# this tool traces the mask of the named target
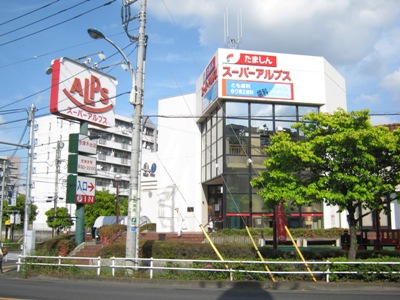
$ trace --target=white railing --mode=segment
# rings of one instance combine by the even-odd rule
[[[149,278],[153,279],[155,270],[161,270],[193,271],[198,272],[216,272],[229,273],[229,279],[233,282],[236,273],[261,274],[272,277],[275,275],[319,275],[325,277],[326,282],[330,282],[330,276],[336,274],[348,275],[371,274],[399,275],[400,271],[386,271],[382,272],[376,271],[358,271],[356,266],[363,265],[373,265],[400,266],[400,262],[348,262],[310,261],[306,263],[312,271],[312,266],[324,266],[324,270],[314,271],[308,272],[305,267],[305,262],[296,261],[244,261],[200,260],[137,258],[130,258],[112,257],[108,259],[85,257],[40,256],[25,256],[19,255],[17,266],[18,273],[24,265],[39,266],[73,267],[90,268],[96,269],[97,276],[100,276],[102,268],[110,268],[113,277],[117,269],[124,269],[145,270],[149,271]],[[274,271],[273,265],[288,265],[297,266],[305,270],[281,271]],[[333,265],[354,265],[353,271],[330,271]],[[260,266],[260,270],[253,270],[239,269],[236,267],[253,266]],[[213,264],[225,265],[225,268],[216,268]],[[85,260],[88,264],[78,263]],[[262,271],[262,267],[270,271]],[[203,267],[195,267],[194,264]]]

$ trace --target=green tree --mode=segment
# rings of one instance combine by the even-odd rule
[[[314,201],[337,206],[340,212],[347,211],[347,219],[350,230],[350,247],[348,255],[348,259],[355,259],[357,247],[357,224],[359,220],[356,214],[358,208],[362,207],[371,211],[385,209],[382,197],[391,194],[396,196],[392,199],[399,199],[395,188],[400,182],[400,131],[389,132],[387,127],[374,127],[370,123],[368,110],[347,113],[341,109],[333,114],[323,113],[312,113],[304,116],[302,122],[292,126],[304,134],[304,138],[295,143],[287,133],[281,132],[271,137],[271,145],[266,150],[267,158],[264,163],[267,169],[251,182],[252,186],[259,189],[258,193],[262,196],[269,208],[277,205],[281,199],[290,200],[295,205],[304,205]]]
[[[47,218],[46,222],[49,227],[54,229],[55,230],[56,230],[58,236],[60,230],[67,228],[69,229],[74,224],[70,214],[69,213],[67,208],[65,207],[57,207],[56,210],[56,214],[54,214],[54,208],[52,208],[45,212],[45,214]]]
[[[95,194],[96,200],[95,204],[87,205],[85,207],[85,227],[87,228],[91,227],[99,216],[111,216],[116,215],[116,200],[114,194],[110,194],[108,190],[104,190],[100,191],[96,190]],[[127,211],[127,199],[123,197],[119,196],[119,215],[122,216],[126,215]]]
[[[3,221],[11,219],[10,218],[11,211],[19,211],[21,215],[21,223],[20,225],[16,225],[16,228],[24,227],[23,226],[25,211],[25,195],[21,194],[18,194],[16,203],[16,207],[8,205],[8,201],[4,201],[3,204]],[[37,211],[37,207],[35,204],[31,203],[30,205],[29,224],[32,224],[33,220],[34,222],[38,213]]]

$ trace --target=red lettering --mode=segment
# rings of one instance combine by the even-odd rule
[[[105,105],[107,105],[109,102],[108,92],[109,92],[107,88],[102,88],[100,91],[101,98],[100,101]]]
[[[94,100],[94,98],[95,94],[99,92],[101,88],[101,84],[99,78],[95,77],[97,76],[92,75],[91,78],[90,95],[90,99],[93,100]]]
[[[73,84],[71,86],[70,92],[73,93],[78,92],[78,93],[82,98],[83,94],[83,91],[80,79],[79,78],[75,78]]]
[[[84,98],[84,102],[86,105],[95,106],[95,103],[93,99],[89,98],[89,95],[91,87],[90,80],[87,78],[85,78],[85,83]]]

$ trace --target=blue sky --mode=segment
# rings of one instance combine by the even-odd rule
[[[236,17],[241,11],[243,23],[243,37],[239,49],[295,54],[324,56],[342,75],[346,81],[348,111],[364,109],[371,110],[373,124],[385,124],[399,122],[400,66],[400,7],[398,0],[233,0],[147,0],[147,16],[146,33],[149,37],[148,44],[145,81],[144,115],[156,115],[158,99],[195,92],[195,82],[217,49],[224,47],[224,14],[228,9],[230,37],[236,37]],[[110,44],[102,40],[92,40],[87,33],[88,28],[97,28],[124,50],[135,67],[136,61],[135,45],[131,44],[121,25],[122,0],[117,0],[108,5],[109,0],[43,0],[27,1],[19,0],[2,1],[0,8],[2,19],[0,23],[0,141],[28,143],[28,131],[24,134],[28,108],[34,103],[37,109],[36,116],[49,115],[50,76],[45,73],[52,60],[64,56],[74,58],[101,51],[109,58],[99,66],[105,66],[120,62],[121,58]],[[117,95],[129,91],[131,86],[131,76],[119,67],[104,69],[118,79]],[[129,96],[125,94],[117,99],[116,112],[127,117],[132,115],[133,108],[129,103]],[[12,147],[0,144],[0,156],[11,153]],[[134,36],[137,32],[138,21],[131,21],[129,28]],[[132,16],[139,11],[141,0],[131,6]],[[26,158],[26,149],[18,154]],[[92,56],[92,62],[100,61],[96,56]]]

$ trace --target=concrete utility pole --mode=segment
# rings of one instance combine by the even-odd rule
[[[134,107],[132,123],[131,165],[130,168],[130,189],[128,203],[128,216],[126,242],[126,257],[137,259],[139,251],[140,203],[141,144],[142,112],[143,105],[145,64],[147,38],[145,34],[146,14],[146,0],[141,0],[141,9],[139,13],[139,33],[137,37],[131,36],[128,30],[128,23],[138,17],[131,18],[130,9],[130,5],[136,2],[136,0],[128,0],[123,2],[123,11],[125,8],[125,16],[122,12],[123,19],[122,22],[126,32],[132,42],[137,42],[137,63],[136,76],[129,60],[124,53],[121,48],[99,31],[95,29],[88,29],[89,35],[94,39],[103,39],[110,43],[113,47],[117,49],[129,67],[132,79],[132,88],[130,94],[130,102]],[[135,264],[138,262],[135,259]]]
[[[3,217],[3,207],[5,192],[5,185],[6,187],[5,181],[7,164],[7,160],[5,160],[3,161],[2,172],[2,195],[0,205],[0,240],[3,241],[2,238],[2,233],[3,227],[2,229]]]
[[[60,139],[60,141],[57,141],[56,152],[55,167],[56,165],[55,182],[55,186],[54,197],[53,202],[54,200],[54,206],[53,217],[55,218],[57,214],[56,215],[58,197],[59,191],[59,184],[58,184],[60,169],[60,165],[61,161],[60,160],[61,154],[61,150],[63,147],[63,143]],[[56,236],[55,235],[55,229],[53,226],[52,231],[52,237]]]
[[[30,144],[28,152],[27,178],[26,190],[25,205],[24,220],[23,243],[23,255],[27,255],[28,241],[28,226],[30,213],[31,195],[31,188],[32,166],[33,162],[34,140],[34,127],[35,111],[36,109],[34,105],[32,104],[29,114],[28,123],[30,126]]]
[[[126,245],[126,257],[138,258],[139,240],[140,212],[140,175],[141,169],[140,165],[141,155],[141,125],[144,89],[144,73],[146,49],[147,44],[145,32],[146,20],[146,0],[141,0],[141,10],[139,14],[139,33],[137,39],[137,65],[135,87],[135,98],[133,103],[130,103],[134,106],[133,121],[132,145],[131,162],[131,186],[128,207],[128,225]]]

